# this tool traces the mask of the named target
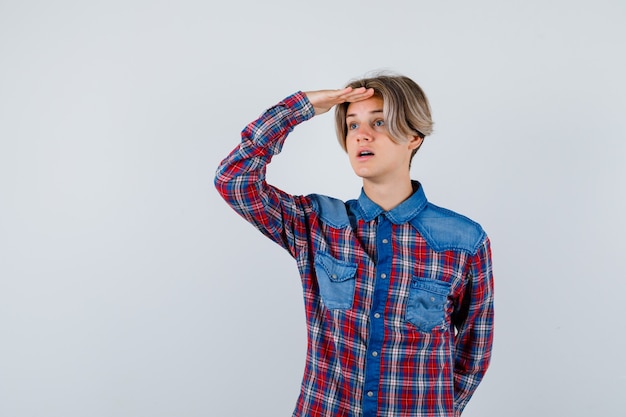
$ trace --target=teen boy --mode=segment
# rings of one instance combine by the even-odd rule
[[[409,78],[397,75],[383,75],[351,82],[345,89],[295,93],[271,108],[243,130],[241,143],[221,164],[214,179],[218,192],[239,214],[288,251],[296,259],[303,286],[308,340],[305,372],[294,416],[370,417],[397,416],[459,416],[484,375],[490,361],[493,323],[493,287],[489,240],[480,226],[467,218],[427,202],[422,185],[410,179],[409,167],[413,156],[432,129],[429,104],[421,88]],[[323,195],[293,196],[265,183],[266,165],[279,153],[286,137],[296,125],[335,107],[337,135],[356,174],[364,181],[359,199],[343,202]]]

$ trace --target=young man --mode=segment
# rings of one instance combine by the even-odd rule
[[[295,93],[271,108],[243,130],[241,143],[220,165],[214,183],[226,202],[248,221],[288,251],[297,262],[303,286],[308,340],[305,372],[294,416],[370,417],[403,416],[459,416],[484,375],[490,361],[493,324],[493,286],[489,240],[480,226],[467,218],[427,202],[422,185],[411,180],[409,168],[413,156],[432,129],[429,104],[420,87],[406,76],[383,75],[351,82],[345,89]],[[265,183],[265,170],[272,157],[279,153],[289,132],[298,124],[334,107],[338,137],[356,174],[364,181],[359,199],[343,202],[323,195],[293,196]]]

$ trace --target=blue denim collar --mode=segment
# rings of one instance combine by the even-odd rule
[[[386,213],[382,208],[371,200],[362,189],[358,202],[360,210],[363,220],[367,221],[371,221],[381,214],[384,214],[393,224],[402,224],[411,220],[421,212],[427,206],[427,200],[422,187],[420,183],[416,181],[411,181],[415,190],[410,197]]]

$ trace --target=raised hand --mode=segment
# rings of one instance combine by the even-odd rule
[[[374,93],[374,89],[366,89],[365,87],[361,87],[354,89],[351,87],[347,87],[343,89],[333,90],[323,90],[304,92],[313,106],[315,111],[315,115],[319,115],[325,113],[331,109],[334,105],[346,102],[356,102],[370,98]]]

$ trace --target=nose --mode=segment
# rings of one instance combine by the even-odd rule
[[[371,141],[372,137],[371,133],[368,128],[363,126],[359,126],[357,133],[356,131],[356,136],[357,142],[365,141],[366,142]]]

